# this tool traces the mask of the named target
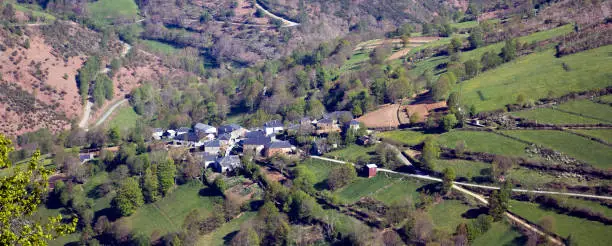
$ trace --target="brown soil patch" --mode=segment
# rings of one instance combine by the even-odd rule
[[[417,112],[420,117],[419,122],[424,122],[427,118],[431,111],[447,108],[446,102],[442,102],[432,103],[427,103],[411,105],[407,105],[400,107],[399,115],[401,123],[410,123],[409,117]]]
[[[81,111],[82,105],[75,78],[78,70],[83,65],[83,57],[73,57],[65,59],[57,54],[52,47],[46,44],[44,39],[35,28],[29,28],[28,32],[30,36],[25,36],[18,39],[8,40],[7,35],[0,35],[0,42],[6,46],[7,50],[0,53],[0,69],[4,82],[14,83],[26,92],[31,94],[42,104],[51,106],[53,113],[63,115],[67,118],[64,124],[49,123],[55,117],[49,118],[49,112],[7,112],[3,110],[2,115],[4,120],[10,124],[0,126],[0,132],[6,133],[10,135],[16,135],[42,128],[50,128],[51,132],[69,127],[69,119],[77,117]],[[25,39],[29,39],[30,45],[29,50],[24,47]],[[22,123],[24,118],[31,121],[26,125]],[[7,43],[17,41],[15,45],[7,45]]]
[[[279,182],[280,183],[281,183],[287,179],[286,177],[279,172],[268,167],[266,167],[261,169],[267,179]]]
[[[389,56],[386,60],[392,60],[399,59],[403,57],[409,53],[412,48],[405,48],[396,52]]]
[[[386,104],[388,105],[383,105],[376,110],[368,113],[358,118],[357,121],[365,124],[369,128],[395,128],[399,127],[400,123],[398,120],[397,113],[400,106],[399,104]]]

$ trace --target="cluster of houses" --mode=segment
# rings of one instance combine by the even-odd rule
[[[275,155],[284,154],[290,154],[294,152],[296,148],[287,141],[281,141],[276,139],[276,134],[286,131],[284,125],[279,121],[271,121],[264,124],[262,129],[257,129],[249,130],[236,124],[223,125],[217,128],[206,124],[198,123],[192,128],[185,127],[181,127],[177,129],[164,130],[160,128],[153,129],[152,134],[152,138],[156,140],[166,140],[169,147],[187,147],[193,150],[194,155],[202,162],[205,168],[211,167],[218,172],[224,172],[231,171],[242,165],[238,155],[232,154],[232,150],[236,149],[238,152],[241,146],[243,153],[249,152],[255,156],[271,157]]]
[[[296,147],[289,142],[276,139],[276,135],[286,131],[306,131],[315,135],[328,134],[334,132],[340,132],[344,129],[359,129],[360,123],[353,119],[353,115],[347,111],[337,111],[325,115],[322,119],[314,120],[303,118],[297,124],[293,124],[287,127],[279,120],[275,120],[264,123],[261,128],[253,129],[247,129],[236,124],[223,125],[217,128],[203,123],[198,123],[191,128],[187,127],[182,127],[175,129],[166,130],[159,128],[153,129],[152,139],[167,141],[169,147],[187,147],[193,150],[194,155],[200,160],[206,168],[210,166],[218,172],[224,172],[231,171],[241,166],[240,157],[234,153],[240,152],[252,154],[254,156],[271,157],[277,155],[284,155],[296,153]]]

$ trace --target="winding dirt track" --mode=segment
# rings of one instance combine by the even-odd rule
[[[272,13],[267,10],[260,5],[259,5],[257,1],[254,1],[255,7],[261,10],[262,11],[267,15],[274,19],[281,20],[283,23],[283,27],[290,27],[299,26],[300,24],[283,18]]]

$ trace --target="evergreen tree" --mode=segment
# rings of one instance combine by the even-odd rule
[[[157,201],[159,198],[159,185],[158,178],[156,174],[155,169],[151,167],[150,167],[145,170],[145,174],[143,177],[143,183],[142,181],[143,186],[142,189],[144,198],[147,203],[151,203]]]
[[[157,171],[160,189],[160,193],[164,196],[165,196],[169,193],[170,189],[174,186],[175,182],[176,171],[176,167],[173,160],[171,159],[167,159],[169,160],[163,161],[158,165],[158,167]]]
[[[436,143],[434,139],[430,137],[429,137],[425,140],[422,155],[422,161],[424,165],[423,167],[431,171],[435,169],[435,161],[439,158],[440,152],[440,148]]]

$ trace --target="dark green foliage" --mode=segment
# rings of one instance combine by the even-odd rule
[[[491,194],[489,200],[489,215],[491,215],[495,221],[501,220],[508,207],[512,188],[511,183],[505,182],[500,190],[494,190]]]
[[[442,193],[444,194],[448,194],[446,193],[450,192],[451,188],[456,177],[455,172],[453,168],[446,168],[443,170],[442,187]]]
[[[170,189],[174,186],[175,182],[176,171],[176,167],[173,160],[172,159],[168,159],[158,164],[157,171],[160,188],[160,193],[164,196],[165,196],[169,193]]]
[[[296,221],[309,222],[316,217],[322,213],[322,209],[315,199],[303,191],[301,190],[294,190],[291,195],[291,201],[289,214],[290,218]]]
[[[214,181],[212,186],[221,194],[223,194],[227,188],[227,185],[224,180],[222,176],[218,176]]]
[[[313,172],[307,167],[303,165],[299,165],[293,170],[295,178],[293,181],[293,185],[297,188],[303,190],[311,195],[314,191],[314,187],[316,179],[316,178]]]
[[[470,79],[476,76],[477,76],[481,69],[480,61],[472,59],[467,61],[464,64],[465,69],[465,73],[466,79]]]
[[[144,197],[144,198],[147,203],[151,203],[157,201],[159,198],[159,184],[157,174],[155,169],[153,168],[147,168],[143,177],[142,186],[142,190]]]
[[[476,27],[471,30],[470,35],[468,38],[468,40],[472,49],[475,49],[483,46],[484,42],[483,39],[483,35],[482,30],[480,27]]]
[[[482,67],[483,71],[486,70],[492,69],[498,66],[503,63],[503,62],[502,58],[493,52],[489,52],[487,51],[482,55],[481,60]]]
[[[430,171],[435,169],[435,161],[439,158],[440,152],[440,148],[439,146],[432,137],[428,137],[424,142],[425,143],[423,149],[421,160],[423,164],[423,168],[425,168]]]
[[[98,73],[101,65],[100,60],[97,56],[91,56],[87,61],[83,67],[79,70],[78,79],[79,91],[83,100],[85,100],[88,98],[90,83],[95,80]],[[103,99],[104,95],[105,94],[101,94]]]
[[[510,39],[505,41],[505,45],[502,49],[501,56],[505,62],[508,62],[515,59],[517,57],[517,53],[518,53],[517,47],[519,44],[517,40],[515,39]]]
[[[442,119],[442,126],[445,131],[449,131],[458,125],[458,121],[455,115],[453,114],[446,114]]]
[[[115,209],[123,216],[128,216],[135,212],[137,208],[144,204],[143,196],[140,188],[136,179],[134,178],[128,178],[121,182],[117,191],[117,196],[113,200],[112,204]]]

